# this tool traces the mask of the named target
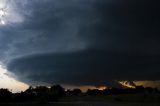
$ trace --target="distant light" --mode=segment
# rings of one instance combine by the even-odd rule
[[[117,82],[123,86],[124,87],[131,88],[135,89],[133,88],[136,88],[136,84],[135,86],[134,82],[130,81],[119,81]]]
[[[99,89],[97,90],[102,90],[102,91],[108,88],[106,86],[102,86],[97,88]]]

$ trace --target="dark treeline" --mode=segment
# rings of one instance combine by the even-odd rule
[[[88,89],[87,93],[86,91],[87,95],[92,95],[90,96],[97,95],[111,95],[126,94],[149,94],[156,93],[160,93],[160,91],[156,88],[147,87],[145,88],[142,86],[138,86],[134,88],[111,88],[102,90],[94,89],[92,90]]]
[[[160,93],[158,89],[149,87],[145,88],[142,86],[138,86],[134,89],[128,88],[124,89],[120,88],[111,88],[102,90],[94,89],[88,89],[84,94],[80,89],[66,90],[65,92],[65,90],[62,86],[58,85],[53,85],[55,86],[47,87],[45,86],[29,87],[26,91],[18,93],[13,93],[11,92],[7,89],[0,89],[0,101],[1,103],[5,102],[36,102],[43,103],[52,102],[56,102],[60,99],[59,98],[66,96],[78,96],[83,94],[84,95],[94,96],[99,95],[111,95],[126,94],[148,93],[146,94],[154,93]]]
[[[32,102],[36,101],[41,103],[42,101],[42,103],[47,102],[54,102],[58,101],[59,98],[65,96],[66,94],[65,89],[59,85],[53,85],[55,86],[48,87],[44,86],[30,87],[25,91],[24,92],[14,93],[11,92],[7,89],[0,89],[0,102]]]

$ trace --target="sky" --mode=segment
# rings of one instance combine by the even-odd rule
[[[160,85],[160,44],[159,39],[160,17],[159,12],[160,8],[157,1],[151,0],[136,0],[132,1],[124,0],[40,0],[0,0],[0,68],[0,80],[5,82],[10,85],[9,79],[16,81],[11,85],[18,86],[13,88],[20,89],[23,85],[23,89],[28,85],[51,84],[60,84],[78,86],[105,86],[115,85],[111,81],[120,80],[129,80],[134,81],[138,84],[142,84],[146,86],[152,86],[156,87]],[[4,87],[4,83],[0,83],[0,87]]]

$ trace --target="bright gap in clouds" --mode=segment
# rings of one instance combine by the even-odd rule
[[[6,10],[7,8],[6,5],[7,7],[6,3],[8,3],[3,0],[0,0],[0,23],[1,25],[5,25],[5,19],[7,14]]]
[[[5,12],[3,8],[1,8],[0,11],[0,24],[4,25],[5,23],[6,22],[2,19],[5,17]]]
[[[4,25],[5,25],[5,21],[1,20],[1,24]]]
[[[14,24],[17,23],[23,22],[23,19],[22,14],[20,14],[17,10],[19,9],[19,5],[17,4],[16,3],[14,0],[0,0],[0,25]],[[22,1],[21,1],[22,3],[24,2]]]
[[[6,75],[7,71],[1,64],[0,67],[0,88],[6,88],[13,92],[18,92],[26,90],[28,87],[28,85],[24,83],[18,81],[13,78],[10,77]]]

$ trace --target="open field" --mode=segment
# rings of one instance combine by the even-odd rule
[[[99,103],[99,106],[160,106],[160,95],[158,94],[152,94],[148,95],[142,94],[144,95],[140,94],[133,94],[129,95],[128,94],[124,95],[117,95],[101,96],[94,96],[78,97],[64,98],[60,101],[64,101],[66,102],[68,101],[72,103],[73,102],[80,101],[85,103],[89,103],[93,105],[90,106],[97,106],[95,105]]]
[[[107,103],[99,102],[88,102],[84,103],[80,102],[68,103],[62,102],[60,103],[55,103],[43,104],[39,105],[41,104],[35,104],[31,103],[33,104],[28,103],[24,104],[25,103],[21,104],[22,103],[16,104],[4,104],[1,106],[38,106],[36,105],[45,106],[125,106],[127,105],[123,105],[114,103],[109,103],[105,102]]]
[[[59,100],[59,102],[57,102],[41,103],[42,102],[38,103],[34,102],[35,103],[10,103],[0,104],[0,106],[34,106],[38,105],[43,106],[160,106],[160,95],[142,95],[138,94],[136,95],[116,95],[100,96],[80,96],[68,97],[64,97]]]

